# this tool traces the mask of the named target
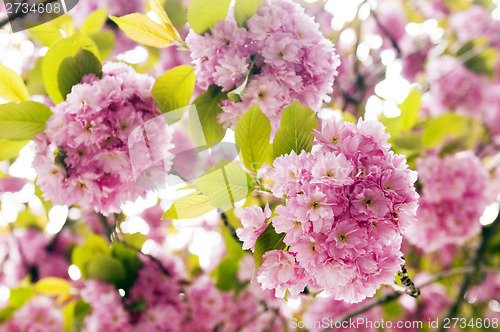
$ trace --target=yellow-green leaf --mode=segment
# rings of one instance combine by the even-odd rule
[[[237,202],[247,197],[252,190],[252,180],[248,174],[240,167],[232,162],[228,163],[224,160],[215,165],[213,170],[204,174],[196,179],[195,182],[203,194],[209,197],[211,205],[215,207],[226,207],[233,206],[235,202]]]
[[[272,161],[272,145],[269,144],[271,131],[271,127],[269,119],[263,114],[258,105],[255,105],[245,113],[238,123],[235,130],[235,141],[237,146],[239,147],[243,163],[247,169],[255,172],[261,167],[263,163]]]
[[[194,90],[196,79],[193,66],[181,65],[169,70],[157,79],[152,89],[151,93],[153,98],[160,108],[163,113],[175,110],[187,106],[192,96]]]
[[[236,0],[234,10],[235,18],[239,26],[243,26],[249,18],[253,16],[262,5],[264,0]]]
[[[66,293],[69,293],[72,287],[71,283],[64,279],[53,277],[49,277],[39,280],[35,285],[35,291],[42,294],[50,296],[57,296],[62,295]]]
[[[59,80],[58,80],[61,63],[68,57],[73,57],[81,50],[86,50],[92,52],[99,60],[100,58],[99,51],[91,38],[80,32],[76,32],[75,34],[68,38],[57,41],[50,47],[44,58],[42,66],[42,74],[47,93],[55,104],[58,104],[66,99],[66,95],[63,95],[59,86]]]
[[[29,94],[25,84],[19,75],[9,68],[1,64],[0,65],[0,97],[8,101],[22,101],[29,100]]]
[[[9,103],[0,105],[0,138],[18,141],[23,141],[32,139],[45,128],[45,123],[52,113],[46,105],[31,101],[26,101],[18,103]]]
[[[81,27],[81,31],[87,34],[98,33],[96,32],[102,31],[101,30],[106,22],[107,18],[107,8],[102,8],[91,13],[84,22]]]
[[[200,194],[195,192],[187,195],[176,200],[163,216],[163,219],[167,218],[174,219],[188,219],[198,217],[203,215],[209,212],[215,208],[210,204],[210,200],[208,196]]]
[[[170,34],[168,30],[163,26],[155,22],[145,15],[137,13],[135,13],[119,17],[109,16],[125,33],[128,37],[137,42],[150,46],[161,48],[170,46],[176,37]]]
[[[29,142],[29,140],[19,141],[15,141],[4,139],[0,139],[0,161],[16,157],[21,149]]]
[[[175,40],[182,41],[181,37],[176,29],[173,25],[167,14],[163,8],[158,1],[159,0],[150,0],[149,3],[151,7],[156,15],[160,20],[165,28],[168,34],[172,36]]]
[[[407,130],[414,126],[418,119],[418,114],[420,109],[422,93],[421,94],[420,90],[415,89],[410,92],[408,96],[405,100],[400,106],[401,113],[402,129]]]
[[[187,16],[189,25],[197,34],[203,34],[209,30],[217,22],[226,18],[231,1],[232,0],[191,0],[190,3]]]

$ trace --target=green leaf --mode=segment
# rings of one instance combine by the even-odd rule
[[[79,32],[77,32],[71,37],[57,41],[50,47],[44,58],[42,66],[42,73],[47,93],[55,104],[57,104],[65,100],[66,96],[62,94],[59,85],[59,73],[61,64],[66,58],[75,56],[81,49],[90,51],[99,59],[99,53],[95,44],[91,38]]]
[[[239,268],[238,263],[239,259],[235,259],[234,257],[226,256],[221,261],[211,274],[211,277],[216,280],[215,285],[220,291],[227,292],[235,288],[238,283],[237,273]]]
[[[302,105],[297,100],[292,105],[286,108],[283,113],[280,127],[277,132],[273,144],[274,154],[274,158],[287,154],[294,150],[299,155],[303,149],[308,152],[311,150],[311,143],[314,139],[313,130],[316,129],[318,124],[315,115],[314,111],[307,107]]]
[[[30,95],[47,95],[43,81],[42,72],[43,57],[39,57],[36,61],[32,69],[28,72],[27,81],[27,88]]]
[[[36,292],[42,294],[50,296],[58,296],[64,294],[68,294],[72,287],[71,283],[64,279],[53,277],[48,277],[38,281],[34,286]]]
[[[9,68],[4,66],[5,65],[0,64],[0,97],[8,101],[12,101],[16,102],[29,100],[29,95],[28,91],[24,82],[19,75]]]
[[[223,160],[214,166],[214,169],[197,178],[195,181],[202,193],[209,197],[211,205],[215,207],[226,207],[234,205],[234,203],[246,198],[252,191],[252,179],[242,168],[237,165]]]
[[[418,114],[420,109],[422,93],[421,94],[420,90],[415,89],[410,92],[408,96],[405,100],[400,106],[401,113],[402,129],[407,130],[413,127],[416,123],[418,119]]]
[[[137,233],[129,234],[124,234],[124,241],[128,244],[138,249],[141,249],[144,243],[147,239],[146,235],[142,234],[143,233],[135,232]]]
[[[272,224],[269,224],[264,232],[257,238],[254,251],[255,271],[259,268],[262,262],[262,256],[267,252],[273,250],[285,250],[286,246],[283,241],[286,234],[285,233],[277,234]]]
[[[187,22],[186,12],[181,1],[177,0],[166,0],[164,6],[164,8],[168,16],[171,20],[173,25],[178,28],[180,28],[184,27]]]
[[[95,256],[100,255],[111,255],[111,251],[108,245],[104,239],[97,235],[90,235],[86,240],[84,244],[75,248],[72,253],[72,257],[71,259],[72,263],[76,265],[80,270],[83,278],[88,278],[87,270],[87,266],[94,260]]]
[[[149,4],[150,6],[153,10],[155,14],[160,20],[168,35],[172,36],[175,40],[179,41],[183,41],[182,40],[178,32],[173,25],[170,19],[164,9],[160,4],[158,0],[149,0]]]
[[[59,90],[64,99],[70,93],[73,86],[80,83],[83,77],[88,74],[94,74],[101,79],[102,75],[102,67],[98,58],[91,52],[87,50],[81,49],[73,56],[67,57],[61,62],[58,73],[58,80]]]
[[[236,0],[235,4],[234,13],[237,22],[239,26],[245,26],[246,21],[256,13],[258,9],[262,6],[264,0]]]
[[[84,324],[84,319],[86,316],[91,314],[92,310],[91,306],[86,302],[82,300],[79,300],[68,303],[62,310],[64,318],[64,332],[80,332],[83,328]]]
[[[474,52],[474,48],[477,47],[482,49],[480,52],[469,58],[469,57],[465,60],[464,65],[470,70],[476,73],[481,74],[486,74],[489,78],[493,78],[496,73],[495,67],[499,54],[498,50],[490,47],[483,49],[482,43],[484,43],[484,39],[478,39],[474,41],[470,41],[466,43],[459,49],[457,53],[457,57],[465,56],[469,54],[469,52]]]
[[[447,113],[435,118],[430,118],[427,122],[423,133],[422,140],[424,147],[429,148],[434,148],[448,140],[460,137],[463,135],[468,135],[468,127],[473,120],[465,116],[459,115],[452,113]]]
[[[188,219],[198,217],[203,215],[209,212],[215,208],[210,204],[210,200],[208,196],[196,193],[192,193],[187,195],[176,200],[172,205],[165,213],[162,218],[179,219]]]
[[[36,41],[49,48],[53,43],[63,38],[63,33],[65,37],[66,36],[71,36],[75,30],[73,20],[70,15],[62,15],[48,22],[29,29],[29,33],[31,38]]]
[[[0,323],[7,321],[11,317],[14,312],[20,308],[32,298],[34,294],[34,290],[33,287],[24,287],[23,286],[10,290],[9,303],[7,307],[0,309]]]
[[[18,103],[9,103],[0,105],[0,138],[11,140],[20,141],[30,140],[45,129],[45,124],[52,113],[48,107],[43,104],[31,101],[25,101]]]
[[[239,147],[243,163],[247,169],[255,172],[261,167],[263,163],[270,162],[272,158],[272,145],[269,144],[271,131],[271,127],[269,119],[263,114],[258,105],[255,105],[245,113],[238,123],[235,130],[235,141],[237,146]]]
[[[202,35],[215,25],[216,22],[225,19],[231,2],[231,0],[191,0],[189,6],[187,15],[189,26],[198,34]]]
[[[157,79],[152,88],[151,94],[153,98],[162,111],[164,113],[184,107],[188,105],[194,90],[196,79],[193,66],[181,65],[169,70]]]
[[[102,30],[103,27],[106,22],[107,18],[107,8],[104,8],[96,10],[89,15],[83,23],[80,28],[83,33],[88,34],[96,33]]]
[[[122,265],[126,269],[125,278],[115,284],[118,287],[123,289],[127,291],[133,284],[136,279],[137,271],[143,266],[143,262],[138,258],[138,251],[131,248],[120,242],[112,242],[112,248],[111,253],[113,258],[117,259]],[[143,242],[146,238],[140,233],[135,233],[141,235],[132,235],[133,239],[126,239],[126,242],[132,246],[137,248],[141,248]]]
[[[117,259],[107,255],[101,254],[96,254],[91,261],[87,264],[87,277],[90,278],[101,280],[101,281],[114,284],[118,286],[126,279],[126,271],[122,263]]]
[[[0,138],[0,161],[16,157],[21,149],[29,143],[29,140],[19,141],[14,141]]]
[[[115,43],[115,34],[111,31],[106,30],[90,34],[89,37],[93,40],[97,47],[102,60],[107,59],[112,53],[114,49]]]
[[[110,16],[110,19],[114,21],[125,33],[128,37],[137,42],[146,45],[159,48],[169,47],[176,38],[175,36],[169,34],[169,31],[163,26],[157,23],[144,14],[133,13],[120,17]]]
[[[194,138],[196,146],[202,146],[206,145],[213,146],[221,141],[224,136],[226,131],[218,121],[217,116],[222,110],[219,105],[225,97],[225,94],[221,92],[220,88],[214,85],[211,85],[208,90],[196,98],[193,103],[196,107],[197,116],[193,114],[194,108],[190,108],[190,122],[193,128],[192,128],[195,133]],[[194,127],[201,125],[201,128],[194,128]]]

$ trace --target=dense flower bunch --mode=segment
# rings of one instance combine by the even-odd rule
[[[145,194],[145,190],[136,184],[136,171],[143,171],[152,161],[163,160],[162,165],[155,165],[156,171],[165,173],[170,169],[172,156],[167,152],[172,148],[171,137],[160,117],[161,113],[151,96],[151,88],[154,82],[152,77],[136,73],[132,68],[123,64],[108,64],[103,67],[103,77],[99,79],[92,75],[87,77],[83,83],[74,86],[66,101],[53,107],[53,116],[48,120],[45,132],[37,137],[35,146],[36,154],[33,165],[38,175],[38,183],[44,192],[45,197],[57,204],[76,204],[106,214],[119,212],[121,203],[134,199]],[[148,139],[144,145],[143,131],[135,128],[147,130]],[[133,155],[133,169],[131,163],[131,152]]]
[[[324,101],[328,101],[333,90],[332,86],[339,61],[332,43],[323,36],[313,18],[306,15],[303,8],[298,4],[285,0],[268,0],[247,23],[248,28],[239,28],[234,20],[229,18],[224,21],[220,21],[203,37],[191,31],[186,40],[192,52],[191,56],[196,67],[197,83],[204,89],[213,84],[221,87],[223,91],[229,91],[243,83],[249,71],[250,75],[240,101],[224,100],[222,104],[223,113],[219,115],[219,121],[227,127],[236,125],[238,119],[254,104],[258,104],[271,121],[273,130],[277,130],[282,110],[298,99],[303,104],[318,110]]]
[[[59,332],[64,330],[64,319],[62,311],[56,305],[54,299],[46,296],[35,296],[12,315],[14,316],[5,323],[0,323],[0,332],[22,332],[26,331],[35,332]]]
[[[10,237],[6,237],[0,234],[0,260],[1,264],[0,275],[0,286],[15,287],[28,275],[33,281],[40,278],[51,277],[68,278],[68,268],[70,264],[67,258],[67,254],[71,247],[78,242],[79,236],[76,236],[66,229],[54,240],[47,236],[42,230],[33,228],[16,229],[16,233]]]
[[[479,219],[485,208],[491,201],[489,194],[488,183],[489,177],[488,173],[482,165],[480,159],[471,153],[464,152],[454,155],[448,155],[441,159],[436,156],[429,156],[424,159],[419,159],[417,166],[419,174],[419,181],[423,186],[419,207],[417,213],[418,223],[411,225],[407,233],[409,241],[425,252],[430,252],[441,248],[447,244],[462,244],[466,241],[480,232],[481,226]]]
[[[122,300],[120,295],[112,285],[95,280],[87,280],[80,292],[82,300],[91,305],[91,311],[90,315],[86,316],[84,320],[84,327],[82,331],[87,332],[100,331],[115,332],[128,331],[132,332],[129,322],[129,315],[122,304]]]
[[[409,170],[404,157],[390,152],[383,126],[376,122],[360,121],[357,125],[330,119],[322,124],[322,129],[316,132],[317,143],[311,153],[303,151],[299,156],[294,152],[276,159],[273,165],[274,169],[269,176],[273,182],[272,193],[279,198],[285,197],[285,205],[278,205],[275,210],[278,215],[271,220],[277,233],[285,233],[284,242],[289,247],[289,251],[270,251],[265,254],[257,279],[264,288],[276,289],[276,296],[283,296],[287,287],[291,294],[298,294],[308,282],[312,287],[324,289],[337,299],[349,302],[358,302],[368,296],[372,296],[382,283],[391,283],[402,262],[400,248],[402,238],[401,233],[414,220],[418,195],[413,186],[416,179],[416,173]],[[267,216],[254,213],[253,223],[243,220],[244,227],[260,231],[259,224],[264,224]],[[255,241],[244,238],[246,244]]]

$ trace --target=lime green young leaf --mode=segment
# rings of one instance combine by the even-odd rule
[[[236,0],[235,5],[234,12],[236,20],[239,26],[244,26],[247,20],[254,15],[257,11],[263,4],[263,0]]]
[[[92,52],[99,59],[99,52],[95,44],[91,38],[77,31],[74,35],[68,38],[57,41],[50,47],[44,58],[42,66],[42,73],[47,93],[55,104],[57,104],[65,100],[66,95],[63,95],[60,89],[58,80],[61,63],[68,57],[73,57],[82,49]]]
[[[214,169],[197,178],[195,182],[203,194],[209,197],[211,205],[215,207],[224,207],[233,206],[235,202],[237,202],[247,197],[252,192],[252,179],[242,168],[235,164],[223,160],[214,166]]]
[[[0,139],[5,139],[19,141],[31,140],[33,138],[45,128],[45,123],[52,114],[49,108],[43,104],[31,101],[26,101],[18,103],[9,103],[0,105]]]
[[[157,23],[144,14],[134,13],[120,17],[110,16],[110,17],[125,33],[131,39],[142,44],[159,48],[169,47],[176,38],[176,36],[170,34],[170,32],[163,26]]]
[[[269,224],[264,232],[257,238],[255,246],[254,254],[255,270],[259,268],[262,262],[262,256],[267,252],[273,250],[285,250],[286,246],[283,241],[286,234],[285,233],[277,234],[272,224]]]
[[[102,30],[103,27],[106,22],[107,18],[107,8],[103,8],[94,11],[85,20],[80,28],[83,33],[88,34],[96,33]]]
[[[64,332],[77,332],[83,330],[83,324],[85,316],[91,314],[92,310],[90,305],[82,300],[77,300],[71,302],[64,307],[62,311],[64,318]]]
[[[95,74],[98,78],[102,77],[102,67],[98,58],[91,52],[87,50],[81,49],[73,56],[66,57],[60,64],[58,75],[58,83],[60,92],[64,98],[66,96],[70,93],[73,86],[80,83],[83,77],[88,74]]]
[[[72,255],[71,259],[72,263],[76,265],[80,270],[83,278],[87,278],[87,272],[88,264],[94,259],[96,255],[111,255],[111,251],[108,245],[104,239],[97,235],[93,235],[88,237],[83,245],[77,247],[72,251]]]
[[[43,57],[39,57],[36,61],[32,69],[28,72],[27,81],[27,88],[30,95],[47,95],[43,81],[42,72]]]
[[[36,292],[42,294],[50,296],[57,296],[69,293],[72,287],[71,283],[64,279],[53,277],[48,277],[38,281],[34,286]]]
[[[411,129],[416,123],[418,119],[418,114],[420,110],[421,100],[422,94],[419,90],[415,89],[410,92],[408,96],[405,100],[400,106],[401,114],[401,119],[402,129],[405,130]]]
[[[311,143],[314,139],[313,130],[316,129],[318,124],[314,111],[307,107],[302,105],[296,100],[295,103],[285,109],[282,116],[280,127],[277,132],[273,143],[274,155],[275,158],[294,151],[298,154],[300,154],[302,150],[309,151],[311,150]]]
[[[189,6],[187,15],[189,26],[198,34],[202,35],[215,25],[216,22],[225,19],[231,2],[231,0],[191,0]]]
[[[195,192],[187,195],[176,200],[163,216],[163,219],[167,218],[174,219],[188,219],[198,217],[203,215],[209,212],[215,208],[210,204],[210,200],[208,196],[200,194]]]
[[[164,9],[160,4],[158,0],[150,0],[149,2],[150,6],[153,10],[156,15],[160,20],[169,35],[173,37],[174,39],[178,41],[182,41],[182,39],[179,34],[175,27],[173,25],[170,19]]]
[[[44,46],[49,47],[55,42],[63,38],[63,32],[65,36],[71,36],[75,30],[73,20],[70,15],[62,15],[53,20],[29,29],[28,30],[31,38],[39,42]]]
[[[0,138],[0,161],[16,157],[21,149],[29,143],[29,140],[19,141],[15,141],[11,140],[3,139]]]
[[[5,65],[0,64],[0,97],[8,101],[12,101],[16,102],[29,100],[29,94],[25,84],[19,75],[9,68],[4,66]]]
[[[193,66],[181,65],[169,70],[157,79],[152,89],[151,94],[153,98],[163,113],[175,110],[184,107],[188,105],[194,90],[196,79]]]
[[[194,137],[196,145],[199,146],[208,145],[213,146],[221,141],[224,136],[226,131],[218,121],[217,116],[222,110],[219,105],[221,101],[225,98],[225,94],[221,92],[220,88],[214,85],[211,85],[208,90],[196,98],[193,103],[196,107],[197,115],[193,114],[190,115],[190,121],[197,121],[192,125],[198,125],[198,118],[201,125],[202,133],[200,133]],[[193,112],[194,108],[189,110]]]
[[[105,30],[94,33],[88,35],[94,42],[98,49],[100,54],[103,61],[109,57],[112,53],[114,49],[115,43],[115,35],[112,31]]]
[[[446,113],[436,118],[432,118],[428,120],[423,133],[422,140],[423,145],[427,148],[434,148],[443,143],[444,143],[445,139],[451,139],[459,137],[467,133],[466,130],[468,125],[471,120],[470,118],[452,113]]]
[[[164,8],[168,16],[171,20],[173,25],[178,28],[180,28],[184,27],[187,22],[186,12],[182,2],[178,0],[166,0],[164,6]]]
[[[34,294],[34,290],[33,287],[21,287],[15,288],[10,290],[9,303],[7,307],[0,309],[0,323],[7,321],[17,309],[21,308],[25,303],[29,301]]]
[[[271,131],[271,127],[269,119],[263,114],[258,105],[255,105],[245,113],[238,123],[235,130],[235,141],[237,146],[239,147],[243,163],[247,169],[255,172],[261,167],[263,163],[270,162],[272,158],[272,146],[269,144]]]
[[[96,254],[91,261],[87,264],[87,278],[97,279],[105,282],[114,284],[119,286],[126,278],[126,272],[124,267],[122,263],[117,259],[107,255],[101,254]]]

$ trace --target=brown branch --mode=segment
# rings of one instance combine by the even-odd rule
[[[476,278],[481,271],[481,267],[484,260],[484,256],[489,242],[492,236],[499,227],[500,223],[500,213],[499,213],[493,223],[489,225],[482,228],[481,237],[481,241],[479,246],[475,253],[474,258],[472,262],[469,266],[472,270],[466,274],[463,280],[458,294],[454,303],[450,308],[446,317],[451,318],[456,317],[460,312],[460,308],[463,301],[466,293],[469,287],[473,285]],[[444,331],[444,326],[441,326],[439,331]]]

